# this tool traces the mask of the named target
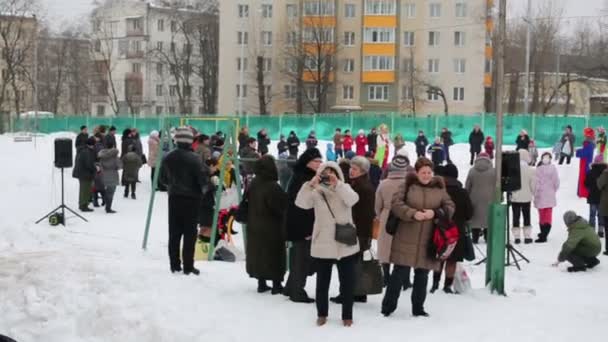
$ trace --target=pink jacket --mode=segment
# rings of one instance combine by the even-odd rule
[[[540,165],[536,171],[536,183],[534,195],[534,206],[539,209],[548,208],[552,208],[556,206],[556,193],[560,186],[560,182],[557,170],[554,164],[548,165]]]

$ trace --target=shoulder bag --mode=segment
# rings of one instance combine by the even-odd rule
[[[321,191],[321,195],[327,206],[331,214],[335,222],[336,220],[335,227],[335,240],[340,243],[344,244],[348,246],[353,246],[358,243],[356,227],[350,223],[342,224],[338,223],[329,203],[325,195]]]

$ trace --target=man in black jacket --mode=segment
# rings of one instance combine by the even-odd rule
[[[306,284],[306,278],[310,275],[312,267],[312,259],[310,253],[311,243],[314,221],[314,209],[306,210],[300,208],[295,205],[295,201],[298,193],[302,185],[313,178],[322,162],[322,156],[318,149],[312,148],[305,151],[298,160],[294,168],[294,173],[290,184],[287,191],[288,199],[288,204],[286,218],[287,240],[292,243],[290,250],[290,273],[284,291],[284,295],[289,296],[291,301],[299,303],[312,303],[315,301],[309,297],[304,289]]]
[[[111,126],[107,135],[105,135],[104,140],[104,146],[118,146],[116,142],[116,128],[115,126]]]
[[[86,144],[89,136],[87,126],[84,125],[80,127],[80,132],[76,138],[75,142],[75,146],[77,153],[82,149],[86,147]]]
[[[270,145],[271,141],[269,137],[268,136],[267,130],[265,128],[258,132],[258,151],[262,157],[263,156],[267,154],[268,154],[269,150],[268,146]]]
[[[375,155],[377,148],[377,132],[375,126],[373,129],[372,127],[370,134],[367,135],[368,145],[368,150],[374,154],[372,155]]]
[[[427,147],[429,144],[429,142],[427,138],[422,130],[420,130],[417,137],[415,141],[416,148],[417,158],[423,157],[426,155]]]
[[[453,145],[454,144],[452,136],[452,132],[447,129],[448,128],[443,128],[440,136],[444,146],[445,150],[445,160],[449,163],[451,163],[451,161],[449,153],[449,147]]]
[[[475,126],[469,137],[470,151],[471,155],[470,164],[472,166],[474,162],[475,159],[480,152],[481,154],[481,148],[484,141],[484,135],[479,126],[480,125],[475,125]]]
[[[290,156],[290,158],[297,159],[298,157],[298,153],[300,144],[300,140],[299,139],[294,131],[291,131],[287,140],[288,147]]]
[[[77,153],[72,176],[79,180],[79,209],[83,212],[90,212],[94,210],[87,206],[91,199],[91,191],[97,168],[95,164],[96,160],[96,156],[94,148],[96,142],[94,137],[89,137],[86,142],[86,146]]]
[[[169,253],[171,270],[173,273],[182,271],[181,265],[183,261],[183,270],[186,275],[190,274],[199,275],[199,270],[194,267],[194,255],[197,232],[198,210],[203,197],[208,189],[208,170],[198,155],[192,151],[193,135],[191,130],[185,126],[176,130],[175,139],[177,148],[166,155],[162,162],[161,166],[159,182],[168,187],[169,227]],[[182,236],[184,240],[181,263],[179,252]]]

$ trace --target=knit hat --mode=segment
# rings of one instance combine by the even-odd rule
[[[358,132],[359,135],[364,134],[365,134],[365,131],[362,129],[361,128]]]
[[[396,155],[392,160],[389,166],[389,172],[394,172],[405,171],[410,164],[410,163],[407,157],[399,155]]]
[[[490,158],[489,154],[485,152],[482,152],[478,154],[477,159],[481,158],[485,158],[489,159]]]
[[[443,176],[451,178],[457,179],[459,174],[458,168],[453,164],[449,163],[450,164],[445,165],[443,171]]]
[[[175,143],[192,144],[193,142],[193,135],[191,129],[187,127],[178,127],[180,128],[176,129],[175,136]]]
[[[96,143],[96,141],[94,137],[92,136],[87,139],[86,144],[89,146],[94,146]]]
[[[150,137],[158,138],[159,136],[159,132],[155,130],[154,130],[150,133]]]
[[[317,159],[318,159],[322,160],[323,158],[320,152],[317,148],[310,148],[305,151],[299,158],[297,163],[305,166],[311,161]]]
[[[351,166],[355,165],[360,168],[360,169],[366,173],[369,173],[370,167],[370,163],[368,159],[364,157],[360,156],[357,156],[351,159]]]
[[[345,154],[345,158],[349,160],[351,160],[356,156],[355,152],[351,151],[347,151]]]
[[[600,164],[604,163],[604,159],[602,154],[599,154],[595,156],[593,162],[595,164]]]
[[[218,160],[221,156],[221,152],[217,151],[214,151],[212,154],[212,159],[214,159]]]
[[[568,211],[563,215],[564,223],[568,226],[569,226],[574,223],[579,219],[579,216],[573,211]]]

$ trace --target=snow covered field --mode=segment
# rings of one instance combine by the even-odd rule
[[[0,186],[0,334],[11,336],[19,342],[32,341],[168,341],[315,341],[434,341],[450,339],[454,341],[540,341],[601,340],[605,338],[608,307],[606,288],[608,281],[608,257],[601,256],[602,263],[596,269],[580,274],[568,274],[563,264],[558,270],[551,267],[566,234],[561,217],[564,211],[572,209],[587,217],[587,203],[576,197],[577,165],[559,167],[562,184],[554,217],[554,227],[548,244],[517,247],[532,260],[519,271],[512,266],[507,272],[507,297],[492,295],[484,288],[484,266],[467,265],[475,290],[467,295],[447,295],[439,292],[428,296],[426,307],[432,317],[428,319],[414,319],[410,314],[409,291],[402,296],[398,311],[388,319],[380,314],[381,296],[372,296],[367,304],[356,304],[354,310],[355,325],[349,329],[341,327],[339,306],[330,305],[329,324],[322,328],[315,327],[316,311],[314,305],[294,304],[282,296],[257,295],[255,281],[248,278],[243,263],[198,262],[200,277],[171,275],[166,254],[167,226],[167,195],[160,192],[155,206],[148,251],[140,250],[149,196],[149,168],[141,169],[137,200],[124,199],[120,188],[114,205],[117,215],[107,215],[99,209],[85,216],[91,223],[69,218],[67,228],[50,227],[46,221],[36,226],[36,220],[60,202],[60,172],[53,167],[53,139],[59,135],[38,138],[35,148],[33,143],[14,143],[11,136],[0,136],[0,164],[2,168]],[[466,178],[469,157],[467,144],[452,147],[451,154],[460,171],[461,181]],[[71,176],[71,169],[66,171],[66,203],[77,209],[78,184]],[[314,296],[314,279],[310,279],[307,291]],[[332,295],[337,294],[337,279],[332,282]],[[410,156],[415,155],[413,145],[409,144]],[[533,223],[538,221],[533,211]]]

